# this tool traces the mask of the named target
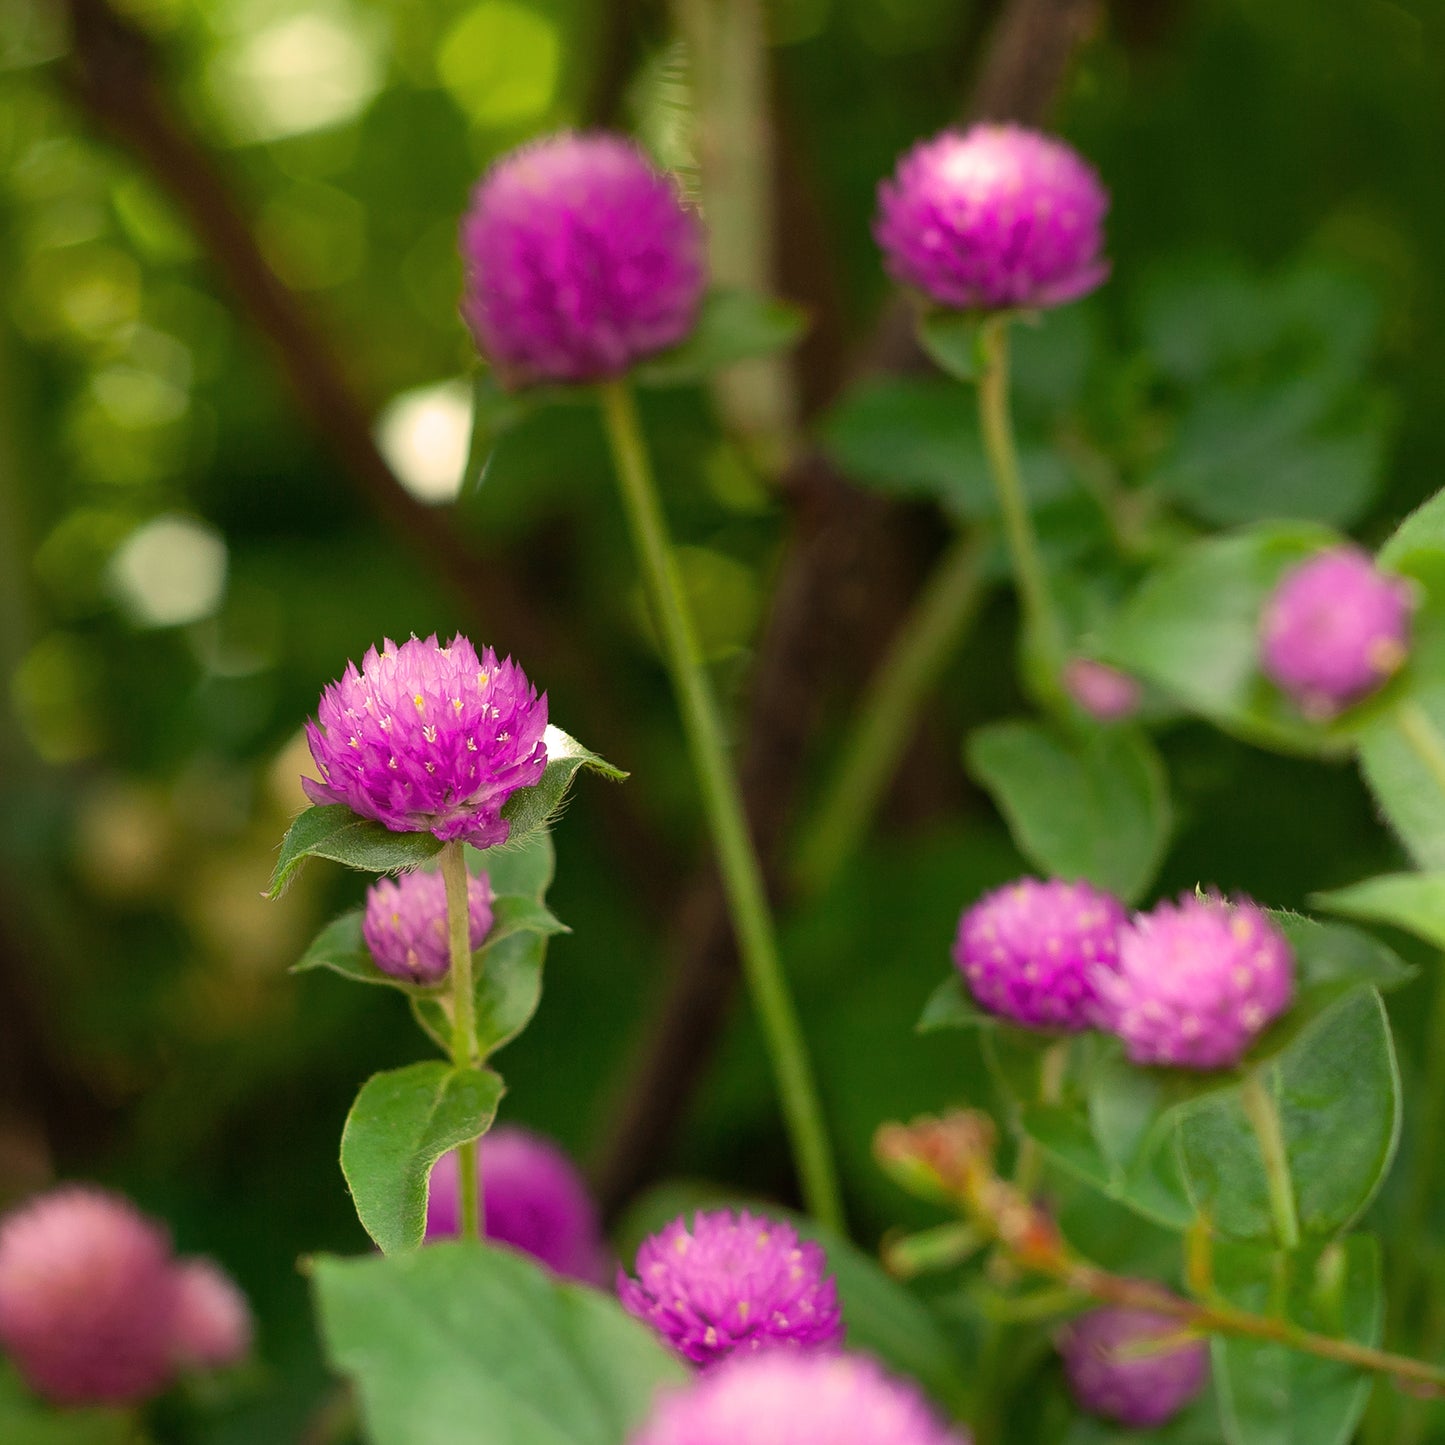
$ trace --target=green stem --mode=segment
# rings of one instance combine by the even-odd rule
[[[941,558],[869,684],[867,693],[844,747],[842,757],[797,853],[797,873],[800,886],[809,893],[825,889],[860,845],[916,727],[918,715],[977,612],[983,592],[982,561],[986,540],[980,532],[959,535]]]
[[[475,1008],[468,893],[469,884],[463,842],[454,841],[445,845],[440,856],[446,895],[452,995],[452,1025],[451,1054],[454,1067],[460,1070],[475,1068],[479,1062],[476,1037]],[[473,1140],[458,1147],[462,1239],[482,1239],[484,1231],[479,1174],[479,1143]]]
[[[792,997],[781,964],[762,872],[749,830],[738,784],[724,746],[722,730],[656,489],[632,393],[624,381],[612,381],[599,389],[625,510],[673,684],[723,882],[744,971],[770,1057],[807,1207],[820,1223],[841,1232],[843,1220],[835,1169],[815,1082]]]
[[[1274,1097],[1258,1070],[1248,1073],[1241,1088],[1241,1103],[1258,1141],[1266,1178],[1270,1205],[1279,1244],[1286,1250],[1296,1249],[1301,1241],[1294,1190],[1280,1118]]]
[[[1070,1041],[1066,1038],[1057,1041],[1048,1047],[1040,1062],[1038,1101],[1043,1105],[1055,1105],[1061,1100],[1070,1054]],[[1043,1156],[1035,1140],[1025,1134],[1020,1144],[1014,1175],[1014,1183],[1024,1195],[1031,1196],[1037,1187],[1042,1172]]]
[[[1012,565],[1022,602],[1026,631],[1044,668],[1047,692],[1057,694],[1063,665],[1063,638],[1029,510],[1012,429],[1009,400],[1009,319],[998,315],[984,322],[980,329],[980,344],[984,365],[978,380],[978,402],[983,443],[1001,512]]]

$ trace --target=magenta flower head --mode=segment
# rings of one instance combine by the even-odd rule
[[[1125,720],[1138,711],[1142,698],[1142,688],[1137,679],[1107,664],[1079,656],[1069,662],[1063,673],[1064,686],[1070,697],[1084,712],[1098,721],[1107,723]]]
[[[11,1214],[0,1228],[0,1344],[28,1386],[39,1395],[61,1405],[128,1405],[158,1394],[171,1377],[177,1290],[167,1233],[118,1196],[88,1187],[64,1186],[36,1198]]]
[[[629,1445],[968,1445],[968,1434],[945,1426],[913,1385],[891,1378],[872,1359],[848,1354],[786,1351],[734,1358],[682,1388],[663,1394],[649,1419]]]
[[[618,1292],[625,1309],[648,1324],[681,1355],[698,1365],[709,1366],[730,1355],[786,1346],[808,1348],[837,1346],[843,1340],[843,1325],[835,1283],[825,1272],[828,1263],[820,1245],[800,1240],[793,1228],[784,1222],[726,1210],[697,1213],[691,1233],[680,1218],[643,1242],[637,1252],[635,1281],[619,1273]]]
[[[1289,942],[1261,908],[1249,900],[1184,894],[1177,903],[1161,903],[1151,913],[1137,915],[1120,935],[1117,970],[1100,970],[1097,980],[1106,1026],[1122,1040],[1129,1058],[1136,1064],[1208,1069],[1228,1068],[1238,1062],[1267,1024],[1285,1010],[1293,997],[1294,958]]]
[[[605,1283],[610,1261],[596,1205],[579,1170],[557,1146],[528,1130],[503,1126],[492,1131],[480,1142],[479,1159],[487,1238],[530,1254],[558,1274],[597,1286]],[[428,1201],[426,1239],[432,1242],[457,1236],[460,1231],[459,1166],[455,1151],[443,1157],[432,1171]]]
[[[368,889],[362,927],[364,940],[379,968],[389,975],[422,985],[437,984],[448,974],[450,962],[445,883],[440,872],[415,870],[393,879],[381,878]],[[469,941],[473,951],[479,947],[492,927],[491,891],[487,877],[468,874]]]
[[[434,636],[368,650],[360,673],[350,662],[343,676],[324,690],[315,721],[307,723],[307,741],[322,780],[301,779],[306,795],[316,804],[342,804],[394,831],[428,831],[444,842],[462,838],[480,849],[506,842],[510,828],[499,812],[514,791],[538,783],[546,766],[547,703],[510,659],[500,663],[490,647],[479,654],[460,634],[442,647]]]
[[[1078,1031],[1098,1025],[1097,975],[1114,967],[1126,911],[1116,898],[1083,882],[1040,881],[1027,877],[988,894],[961,915],[953,952],[954,960],[978,1003],[986,1010],[1027,1028]]]
[[[880,185],[874,233],[894,280],[919,290],[944,307],[971,310],[1053,307],[1082,297],[1105,281],[1110,266],[1102,257],[1102,224],[1110,199],[1095,171],[1069,145],[1017,125],[977,124],[965,133],[947,131],[920,143],[902,157],[893,176]]]
[[[1404,662],[1409,648],[1413,596],[1408,582],[1380,572],[1368,554],[1356,547],[1340,547],[1324,552],[1286,573],[1266,603],[1261,624],[1261,661],[1264,672],[1310,717],[1325,720],[1379,688]]]
[[[1071,1390],[1081,1409],[1137,1430],[1164,1425],[1200,1392],[1207,1377],[1209,1360],[1207,1344],[1197,1339],[1181,1339],[1180,1321],[1153,1311],[1122,1308],[1099,1308],[1077,1317],[1061,1333],[1058,1344]]]
[[[618,375],[639,360],[682,341],[694,326],[706,281],[704,237],[696,217],[685,207],[673,178],[657,170],[631,141],[609,134],[563,134],[522,146],[496,163],[477,187],[460,231],[466,276],[462,311],[480,349],[509,385],[587,381]]]
[[[250,1352],[252,1337],[252,1315],[245,1296],[230,1277],[211,1260],[197,1258],[180,1261],[175,1268],[176,1308],[172,1333],[174,1362],[181,1368],[191,1370],[229,1367],[243,1361]]]

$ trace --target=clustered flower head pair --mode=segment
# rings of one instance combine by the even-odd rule
[[[207,1258],[176,1258],[167,1231],[117,1195],[86,1186],[62,1186],[15,1210],[0,1226],[0,1343],[27,1385],[41,1397],[61,1405],[133,1405],[159,1394],[181,1373],[235,1365],[249,1353],[252,1320],[246,1299],[227,1275]]]
[[[1248,899],[1188,894],[1129,919],[1119,900],[1086,883],[1025,878],[986,895],[961,915],[953,956],[974,997],[987,1010],[1028,1028],[1071,1032],[1098,1028],[1117,1034],[1133,1063],[1214,1070],[1236,1064],[1268,1023],[1287,1008],[1293,995],[1295,961],[1288,941],[1264,911]]]

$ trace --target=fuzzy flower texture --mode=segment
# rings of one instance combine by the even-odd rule
[[[682,341],[693,327],[706,282],[704,238],[698,220],[684,205],[672,178],[656,170],[631,141],[609,134],[564,134],[523,146],[498,162],[478,185],[460,232],[466,277],[462,311],[479,347],[508,385],[588,381],[618,375],[638,360]]]
[[[1201,1391],[1209,1370],[1208,1346],[1198,1339],[1180,1341],[1180,1322],[1153,1311],[1112,1307],[1092,1310],[1072,1321],[1061,1334],[1059,1347],[1072,1393],[1082,1409],[1134,1429],[1154,1428],[1167,1422]]]
[[[1094,170],[1070,147],[1054,138],[1013,125],[977,124],[965,133],[948,131],[918,144],[901,159],[893,176],[880,186],[874,232],[894,280],[917,289],[944,307],[974,310],[1053,307],[1086,296],[1106,279],[1109,268],[1101,254],[1108,195]]]
[[[342,804],[394,831],[428,831],[444,842],[461,839],[481,849],[506,842],[510,828],[499,812],[514,791],[538,783],[546,766],[547,702],[510,658],[500,663],[490,647],[479,654],[460,634],[444,647],[433,636],[369,650],[359,673],[354,664],[323,692],[316,720],[307,723],[307,740],[322,781],[303,778],[303,787],[314,804]]]
[[[652,1326],[664,1340],[687,1359],[701,1366],[711,1366],[729,1355],[785,1346],[816,1348],[841,1344],[843,1325],[834,1280],[825,1274],[826,1258],[820,1245],[801,1241],[790,1225],[742,1212],[698,1212],[691,1233],[681,1218],[643,1242],[637,1253],[635,1281],[619,1273],[618,1292],[627,1311]]]
[[[166,1231],[118,1196],[83,1186],[62,1186],[13,1212],[0,1227],[0,1343],[27,1385],[41,1397],[60,1405],[132,1405],[160,1393],[180,1371],[235,1364],[250,1350],[251,1320],[247,1302],[227,1276],[206,1260],[175,1260]]]
[[[1118,937],[1126,915],[1118,899],[1083,882],[1043,881],[1026,878],[992,892],[962,914],[954,947],[954,960],[976,1000],[986,1010],[1028,1028],[1078,1031],[1098,1026],[1097,980],[1100,973],[1113,968],[1118,957]]]
[[[394,879],[382,878],[368,889],[362,925],[363,938],[378,967],[388,975],[422,985],[438,984],[449,973],[450,959],[445,880],[439,872],[416,870]],[[469,945],[474,950],[479,947],[492,927],[491,891],[487,877],[468,874]]]
[[[1340,547],[1322,553],[1286,573],[1267,603],[1261,625],[1261,662],[1265,672],[1307,716],[1324,721],[1379,688],[1404,663],[1409,647],[1413,598],[1408,582],[1380,572],[1368,554],[1355,547]]]
[[[1149,913],[1138,915],[1120,935],[1117,970],[1098,973],[1098,987],[1107,1026],[1122,1039],[1129,1058],[1137,1064],[1212,1069],[1235,1065],[1266,1026],[1289,1006],[1294,990],[1294,955],[1286,938],[1263,910],[1248,900],[1184,894],[1177,903],[1162,903]]]
[[[647,1424],[632,1438],[631,1445],[968,1445],[968,1435],[943,1425],[915,1387],[887,1376],[872,1360],[852,1355],[777,1353],[734,1358],[682,1389],[663,1394]]]
[[[481,1180],[487,1238],[531,1255],[559,1275],[600,1286],[607,1280],[609,1256],[598,1212],[584,1179],[572,1161],[551,1142],[524,1129],[502,1126],[486,1135],[479,1146],[478,1169]],[[432,1171],[428,1196],[426,1240],[434,1243],[460,1234],[459,1156],[453,1151],[442,1158]]]

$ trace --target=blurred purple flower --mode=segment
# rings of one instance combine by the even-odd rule
[[[981,1007],[1027,1028],[1078,1031],[1098,1025],[1097,976],[1115,967],[1119,933],[1125,922],[1125,911],[1118,899],[1084,882],[1047,881],[1025,878],[986,895],[961,915],[952,956]]]
[[[1158,1312],[1123,1308],[1099,1308],[1077,1317],[1062,1331],[1058,1344],[1072,1393],[1082,1409],[1134,1429],[1152,1428],[1166,1423],[1201,1391],[1209,1369],[1208,1345],[1198,1339],[1181,1340],[1181,1322]],[[1174,1341],[1172,1348],[1157,1348],[1162,1341]]]
[[[438,871],[413,870],[393,879],[381,878],[368,889],[363,922],[363,938],[378,967],[387,974],[419,984],[437,984],[449,973],[450,961],[445,881]],[[486,875],[468,875],[469,942],[473,951],[481,945],[492,925],[491,890]]]
[[[479,657],[469,640],[459,635],[442,647],[434,635],[424,641],[413,638],[399,647],[387,639],[381,652],[369,649],[360,672],[350,662],[342,678],[324,689],[316,720],[307,724],[307,739],[322,780],[301,779],[306,795],[316,804],[342,804],[394,831],[428,831],[444,842],[460,838],[481,849],[505,842],[511,830],[499,811],[515,790],[538,783],[546,766],[547,703],[512,660],[500,662],[489,647]]]
[[[636,361],[682,341],[693,328],[706,282],[705,245],[699,221],[684,205],[673,178],[655,168],[633,143],[619,135],[561,134],[522,146],[496,163],[477,186],[460,231],[466,274],[462,310],[479,348],[509,385],[593,380],[621,374]]]
[[[176,1310],[172,1328],[173,1360],[184,1369],[222,1368],[239,1363],[249,1354],[252,1340],[252,1316],[246,1297],[226,1272],[209,1259],[184,1259],[175,1266]]]
[[[1102,255],[1102,224],[1110,198],[1092,167],[1062,141],[1015,125],[981,123],[962,133],[950,130],[917,144],[902,157],[893,176],[880,185],[874,233],[893,278],[949,308],[986,310],[1051,307],[1077,299],[1101,285],[1110,270]]]
[[[1107,664],[1088,658],[1078,657],[1069,662],[1063,673],[1064,686],[1070,697],[1086,713],[1101,722],[1116,722],[1129,718],[1138,710],[1142,697],[1142,686],[1136,678]]]
[[[674,1221],[638,1247],[635,1280],[619,1273],[618,1294],[628,1311],[652,1326],[667,1343],[692,1362],[706,1367],[732,1354],[786,1346],[818,1348],[841,1344],[843,1325],[834,1280],[825,1274],[827,1260],[819,1244],[802,1241],[788,1223],[726,1210],[697,1213],[691,1232],[682,1218]]]

